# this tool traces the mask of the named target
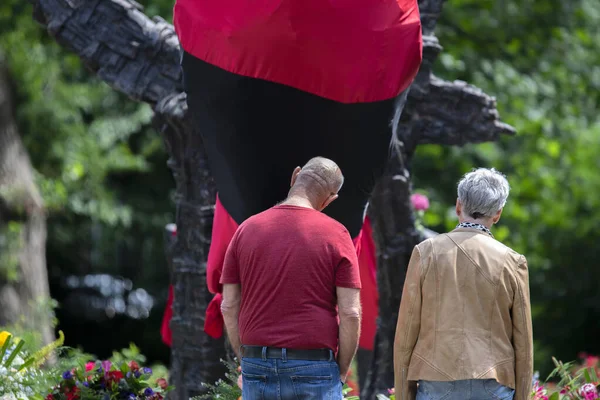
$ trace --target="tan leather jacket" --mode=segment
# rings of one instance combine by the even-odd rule
[[[515,389],[515,400],[527,400],[530,394],[533,369],[533,342],[527,261],[524,257],[494,239],[486,233],[472,228],[459,228],[447,234],[442,234],[427,240],[415,247],[409,264],[400,307],[394,349],[395,386],[397,400],[415,399],[417,380],[446,381],[477,379],[496,379],[499,383]]]

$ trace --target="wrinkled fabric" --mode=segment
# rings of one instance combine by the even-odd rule
[[[221,0],[215,1],[177,0],[174,9],[174,25],[183,49],[194,56],[225,70],[236,74],[265,80],[285,85],[342,103],[371,102],[393,98],[408,87],[418,71],[422,57],[422,38],[420,18],[417,0],[382,0],[375,2],[368,0]]]

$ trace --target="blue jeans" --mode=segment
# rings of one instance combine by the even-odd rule
[[[432,381],[419,381],[419,386],[417,392],[416,400],[509,400],[513,400],[515,390],[499,384],[495,379],[481,380],[474,379],[472,380],[465,380],[444,382]]]
[[[313,361],[277,359],[243,358],[241,362],[243,385],[242,396],[244,400],[306,400],[311,399],[342,400],[342,385],[338,363],[334,359],[333,352],[329,361]]]

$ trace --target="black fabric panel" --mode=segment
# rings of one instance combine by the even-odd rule
[[[212,173],[215,179],[220,200],[236,222],[240,223],[249,217],[274,205],[286,197],[292,172],[296,166],[301,166],[314,156],[327,157],[337,162],[346,178],[339,197],[324,211],[345,225],[353,237],[360,231],[364,209],[377,177],[381,175],[388,159],[391,134],[390,122],[394,113],[395,99],[372,103],[344,104],[329,100],[286,86],[230,73],[185,53],[182,62],[185,88],[189,109],[199,126],[206,148]]]

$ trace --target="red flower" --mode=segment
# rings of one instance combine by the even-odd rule
[[[78,400],[79,398],[79,388],[75,387],[73,390],[67,393],[67,400]]]
[[[52,394],[48,394],[45,399],[46,400],[54,400],[53,397],[53,395]]]
[[[121,381],[124,377],[123,373],[120,371],[110,371],[107,373],[108,381],[117,382]]]
[[[137,362],[132,360],[128,364],[129,368],[133,371],[135,371],[139,370],[140,367]]]
[[[161,388],[164,390],[167,389],[168,385],[167,381],[163,378],[158,378],[156,382],[159,386]]]
[[[92,371],[95,367],[95,363],[93,362],[89,362],[87,363],[86,363],[85,367],[85,371],[88,372]]]

